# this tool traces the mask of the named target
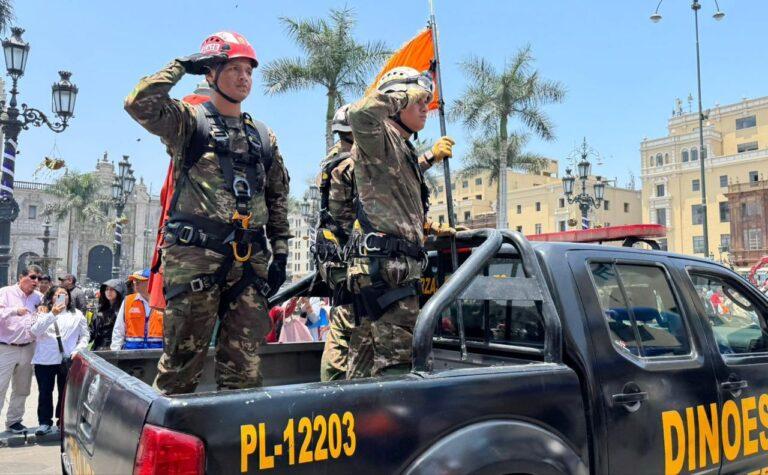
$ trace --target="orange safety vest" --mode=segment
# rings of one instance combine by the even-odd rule
[[[138,298],[139,294],[135,293],[126,297],[124,304],[125,334],[125,340],[124,349],[162,348],[163,344],[163,312],[154,309],[150,311],[149,317],[147,317],[145,303]]]

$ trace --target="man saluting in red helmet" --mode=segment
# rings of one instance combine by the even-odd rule
[[[215,379],[220,388],[245,388],[261,385],[258,346],[270,329],[266,298],[278,290],[285,280],[289,233],[287,214],[289,179],[272,130],[241,111],[241,102],[250,94],[253,70],[258,64],[254,49],[242,35],[234,32],[218,32],[205,39],[199,53],[177,59],[158,72],[142,79],[125,101],[125,110],[148,131],[160,137],[173,160],[175,187],[164,232],[163,256],[164,292],[167,304],[164,320],[164,351],[159,363],[155,386],[165,394],[191,393],[198,384],[217,317],[222,320],[216,351]],[[195,106],[170,98],[169,91],[186,74],[204,75],[212,89],[211,101]]]

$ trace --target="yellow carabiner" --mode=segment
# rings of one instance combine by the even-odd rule
[[[252,245],[249,243],[247,246],[247,252],[245,256],[240,256],[238,253],[238,242],[230,242],[233,249],[234,257],[236,261],[242,263],[246,262],[250,259],[252,252]],[[242,229],[248,229],[249,225],[249,222],[252,217],[252,212],[247,215],[242,215],[236,210],[232,218],[233,222],[239,221]]]
[[[247,244],[247,252],[245,256],[240,256],[238,253],[238,244],[235,242],[231,242],[231,247],[232,245],[234,257],[236,261],[242,263],[247,262],[250,258],[252,253],[252,249],[251,244]]]
[[[241,227],[246,230],[249,226],[249,222],[252,217],[252,212],[247,215],[242,215],[237,211],[236,210],[232,218],[232,221],[240,221],[241,223]]]

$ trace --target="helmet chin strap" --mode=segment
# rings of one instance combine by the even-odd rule
[[[400,115],[399,111],[398,113],[390,118],[399,126],[404,130],[414,137],[414,141],[418,139],[418,132],[416,132],[412,129],[406,125],[404,123],[401,119]]]
[[[223,67],[226,63],[225,62],[220,64],[219,64],[213,72],[214,76],[213,84],[211,84],[211,88],[223,97],[224,99],[233,104],[238,104],[242,102],[235,99],[223,92],[218,85],[218,81],[220,72]]]

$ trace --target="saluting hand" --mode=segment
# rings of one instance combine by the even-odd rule
[[[228,57],[225,53],[221,53],[212,55],[199,53],[196,53],[176,60],[185,68],[185,73],[200,75],[206,74],[210,70],[212,70],[221,63],[227,61]]]

